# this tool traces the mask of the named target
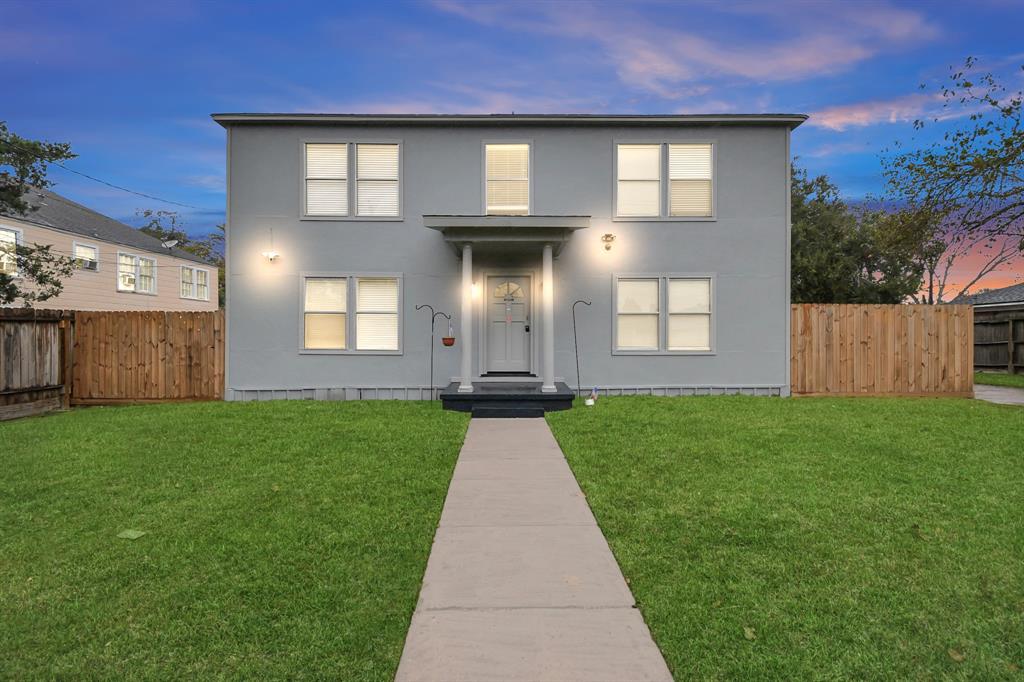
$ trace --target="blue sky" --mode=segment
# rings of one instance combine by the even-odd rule
[[[794,152],[811,172],[828,172],[851,199],[883,190],[878,153],[896,139],[909,140],[912,120],[939,110],[934,88],[969,54],[1021,87],[1019,64],[1024,63],[1024,2],[995,0],[940,3],[851,2],[642,2],[490,3],[459,0],[359,3],[60,2],[0,0],[0,72],[5,82],[0,101],[0,119],[26,137],[71,142],[79,156],[69,167],[125,187],[200,208],[182,208],[134,196],[55,168],[58,192],[130,223],[136,208],[180,209],[191,232],[200,234],[224,219],[224,131],[209,119],[210,112],[263,111],[536,113],[549,112],[642,113],[803,112],[813,117],[794,134]]]

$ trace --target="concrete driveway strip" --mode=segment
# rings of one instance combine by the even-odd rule
[[[623,577],[558,445],[543,419],[473,419],[453,476],[396,678],[400,682],[584,682],[671,681],[671,675],[638,610]]]
[[[1024,389],[1009,387],[985,385],[976,384],[974,387],[975,398],[978,399],[1000,404],[1017,405],[1024,406]]]

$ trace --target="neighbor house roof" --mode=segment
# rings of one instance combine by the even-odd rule
[[[160,240],[132,227],[97,212],[51,191],[31,189],[24,199],[35,209],[24,215],[13,213],[0,213],[14,219],[121,245],[202,263],[203,259],[186,251],[176,248],[168,249],[163,246]]]
[[[957,298],[953,303],[972,304],[976,306],[1009,304],[1016,303],[1024,304],[1024,283],[1022,283],[998,289],[991,290],[972,295]]]
[[[807,115],[774,113],[758,114],[699,114],[653,115],[561,114],[366,114],[344,113],[216,113],[211,115],[214,120],[224,126],[243,123],[342,123],[372,125],[423,124],[449,125],[454,124],[485,125],[516,124],[555,125],[671,125],[677,124],[726,125],[782,125],[795,128],[807,119]]]

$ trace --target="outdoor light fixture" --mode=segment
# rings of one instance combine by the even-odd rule
[[[275,261],[281,255],[274,248],[273,228],[269,229],[269,234],[270,242],[269,249],[261,252],[261,255],[271,262]]]
[[[613,243],[615,239],[615,235],[610,233],[606,233],[601,237],[601,241],[604,243],[604,247],[606,251],[610,251]]]

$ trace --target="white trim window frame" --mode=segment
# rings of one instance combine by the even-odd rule
[[[300,219],[308,221],[344,221],[403,222],[404,176],[403,144],[402,140],[386,139],[371,139],[355,141],[345,141],[314,139],[300,140],[300,157],[301,167],[299,192],[300,202]],[[378,190],[384,189],[383,184],[394,184],[397,204],[397,213],[392,214],[370,213],[360,213],[360,181],[367,185],[376,184]],[[395,147],[397,152],[397,170],[383,173],[379,164],[374,168],[364,168],[364,173],[360,176],[359,161],[359,147]],[[339,200],[333,209],[328,208],[311,212],[309,202],[309,188],[311,182],[320,183],[326,190],[333,186]],[[310,172],[310,148],[320,151],[320,164]],[[332,163],[328,156],[331,146],[342,152],[343,160]]]
[[[5,225],[0,225],[0,233],[4,233],[5,236],[0,241],[0,248],[4,252],[0,259],[0,272],[8,275],[14,278],[19,278],[20,274],[17,265],[17,247],[23,244],[23,231],[17,228]]]
[[[481,156],[482,180],[481,186],[482,194],[482,215],[494,215],[513,216],[524,215],[528,216],[534,214],[533,202],[534,192],[534,146],[532,140],[524,139],[487,139],[482,142]],[[526,158],[526,177],[506,175],[493,177],[489,176],[488,161],[488,147],[525,146],[527,151]],[[492,183],[525,182],[526,188],[526,201],[525,212],[510,209],[503,209],[497,205],[492,209],[489,200],[489,188]]]
[[[76,269],[99,272],[100,251],[97,245],[77,241],[73,241],[72,246],[72,256]],[[93,258],[85,258],[79,255],[79,248],[92,250]]]
[[[611,218],[613,222],[709,222],[717,220],[717,165],[717,140],[634,140],[618,139],[613,141],[612,160],[612,197]],[[619,205],[620,182],[641,183],[650,183],[656,180],[658,184],[658,211],[641,214],[621,214]],[[620,165],[619,158],[620,146],[635,147],[658,147],[657,177],[632,177],[620,179]],[[673,209],[673,187],[680,204],[684,199],[694,203],[693,187],[699,183],[707,183],[709,194],[707,199],[708,211],[705,215]],[[706,163],[699,163],[701,155],[694,155],[688,159],[679,155],[673,158],[673,148],[679,151],[695,148],[708,148],[708,158]]]
[[[715,277],[714,273],[621,273],[612,276],[612,307],[611,334],[613,355],[716,355],[716,296]],[[652,317],[657,315],[657,343],[620,347],[620,316]],[[629,283],[642,282],[658,283],[655,305],[646,307],[633,305],[634,310],[620,311],[620,283],[625,282]],[[702,297],[698,297],[697,302],[683,300],[683,293],[702,293],[706,290],[706,306]],[[707,343],[694,343],[687,340],[706,333]],[[672,289],[676,290],[677,300],[673,300]]]
[[[357,272],[313,271],[300,273],[299,294],[298,353],[304,355],[403,355],[404,277],[403,273],[385,272]],[[319,314],[344,315],[344,346],[336,348],[319,348],[307,347],[306,322],[306,314]],[[360,315],[395,315],[396,339],[396,347],[392,349],[359,348],[359,319]],[[341,309],[306,311],[306,292],[308,280],[322,280],[344,280],[345,284],[344,302]],[[397,288],[397,302],[394,309],[360,308],[359,293],[360,280],[395,280]]]
[[[116,287],[118,292],[151,295],[157,295],[157,262],[155,258],[140,256],[129,252],[117,251]],[[151,286],[147,288],[142,288],[142,282],[146,279],[151,280]],[[144,267],[148,263],[150,268],[149,272],[144,272]],[[131,279],[130,287],[126,282],[129,275]]]
[[[180,283],[179,296],[182,299],[205,301],[209,301],[209,270],[201,267],[181,265],[179,268],[179,279]],[[200,282],[200,275],[203,275],[205,282]],[[205,296],[200,290],[205,286]],[[190,274],[186,283],[186,273]],[[186,294],[186,284],[189,288]]]

